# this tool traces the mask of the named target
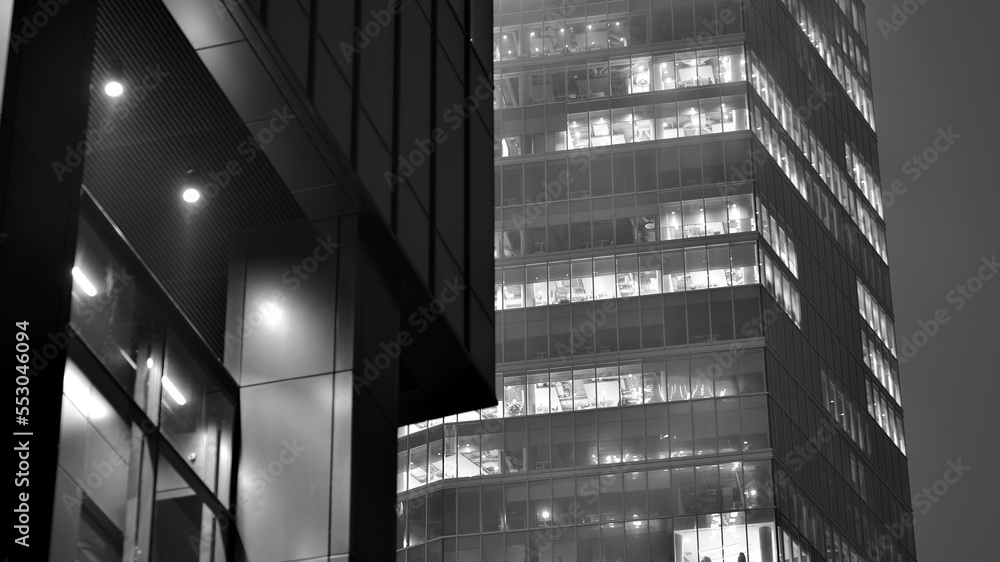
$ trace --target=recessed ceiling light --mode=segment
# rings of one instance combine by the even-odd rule
[[[185,172],[185,178],[183,184],[182,199],[187,203],[192,204],[200,200],[201,194],[199,187],[202,186],[197,173],[195,169],[190,169]]]
[[[113,80],[106,83],[104,91],[110,97],[119,97],[123,93],[124,89],[123,85],[117,80]]]
[[[123,77],[123,64],[119,61],[113,61],[110,65],[108,73],[108,78],[104,88],[104,93],[110,97],[119,97],[124,92]]]

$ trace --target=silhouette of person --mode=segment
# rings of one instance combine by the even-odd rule
[[[742,552],[741,552],[738,557],[738,561],[736,562],[747,562],[747,559],[744,553]]]

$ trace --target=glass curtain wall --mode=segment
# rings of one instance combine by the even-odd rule
[[[80,224],[76,259],[72,271],[73,280],[71,321],[79,337],[71,340],[64,377],[52,560],[187,560],[203,562],[231,559],[239,550],[229,507],[232,497],[237,395],[219,366],[213,363],[165,304],[165,298],[90,202],[85,198]]]

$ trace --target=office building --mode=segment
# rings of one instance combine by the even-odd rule
[[[496,0],[493,4],[494,124],[494,229],[497,405],[401,427],[397,455],[397,561],[617,561],[734,562],[915,560],[915,554],[865,29],[864,5],[858,0]]]
[[[20,0],[2,8],[11,15],[3,88],[2,159],[5,309],[16,323],[18,413],[15,425],[26,476],[15,487],[23,496],[13,560],[384,560],[393,557],[394,449],[397,426],[494,402],[489,236],[490,112],[489,15],[485,3],[459,0],[404,1]]]

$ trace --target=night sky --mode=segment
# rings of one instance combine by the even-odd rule
[[[997,533],[1000,514],[1000,440],[997,434],[1000,390],[1000,273],[984,268],[982,281],[977,279],[984,262],[1000,255],[1000,173],[1000,114],[998,110],[1000,3],[966,0],[865,0],[883,191],[899,179],[904,190],[886,209],[889,264],[891,269],[897,348],[903,357],[906,337],[917,351],[900,369],[912,495],[923,496],[915,505],[917,554],[921,562],[953,560],[998,560]],[[940,129],[949,134],[952,138],[937,143],[948,150],[927,152],[929,164],[912,160],[934,146]],[[959,462],[969,468],[957,481],[947,462]],[[906,9],[913,14],[895,17],[898,29],[879,25]],[[947,321],[936,330],[926,322],[937,315]],[[947,476],[955,483],[933,485]],[[933,501],[922,493],[930,489]]]

